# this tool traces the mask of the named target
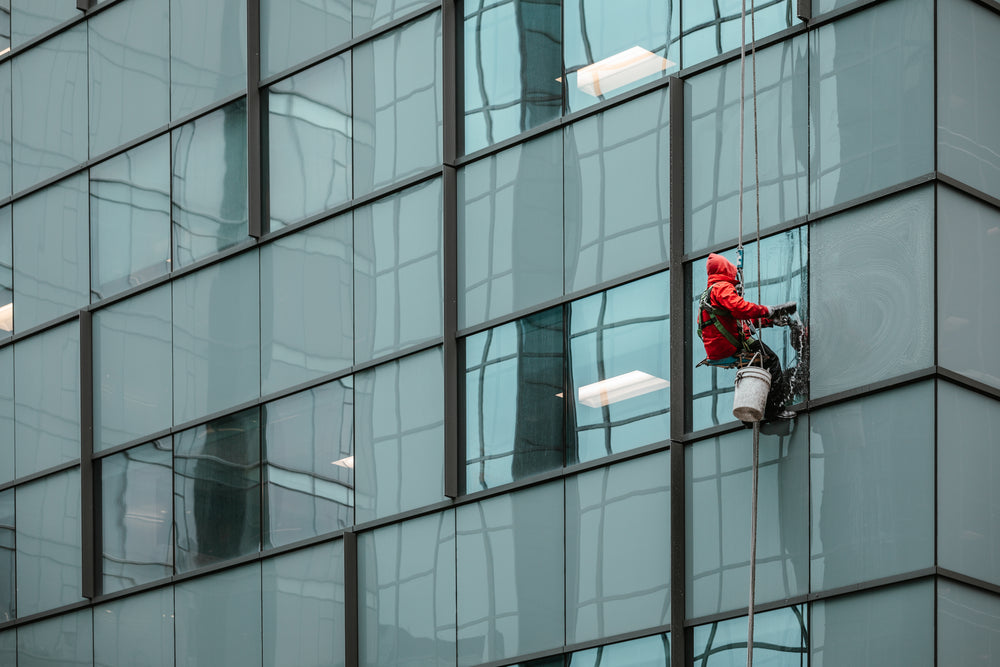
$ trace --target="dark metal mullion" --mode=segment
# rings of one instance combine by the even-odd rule
[[[442,153],[443,229],[443,341],[445,430],[444,435],[444,495],[455,499],[460,493],[460,418],[458,326],[457,300],[458,292],[458,204],[457,171],[454,165],[457,158],[460,142],[460,133],[458,127],[458,89],[460,60],[457,0],[445,0],[442,4],[442,77],[443,97],[442,101],[443,139]]]
[[[263,216],[263,196],[265,182],[262,175],[262,95],[259,87],[260,73],[260,0],[247,0],[246,60],[247,64],[247,92],[246,105],[247,109],[248,171],[247,178],[249,197],[248,222],[248,236],[258,239],[267,232],[267,222]]]
[[[80,421],[80,444],[81,450],[80,469],[82,573],[81,586],[82,596],[91,600],[99,594],[99,578],[97,569],[99,560],[96,556],[98,545],[96,527],[96,493],[100,486],[95,482],[93,453],[94,449],[93,418],[93,322],[92,313],[85,309],[79,312]]]
[[[359,663],[359,608],[358,585],[358,561],[357,534],[352,531],[346,531],[343,536],[345,599],[345,661],[346,667],[357,667]]]

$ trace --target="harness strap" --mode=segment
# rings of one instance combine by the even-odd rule
[[[721,324],[718,315],[728,313],[724,309],[714,306],[711,302],[710,296],[711,290],[717,283],[714,283],[707,287],[700,297],[700,310],[698,327],[697,331],[699,338],[703,338],[703,330],[709,326],[713,326],[725,339],[739,351],[748,349],[748,345],[746,339],[737,340],[735,336]],[[707,314],[707,318],[703,316]]]

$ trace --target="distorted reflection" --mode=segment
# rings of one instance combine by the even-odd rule
[[[13,268],[12,227],[12,206],[6,206],[0,209],[0,339],[8,337],[13,333]]]
[[[6,346],[0,349],[0,485],[15,479],[15,452],[14,443],[15,421],[14,407],[15,403],[14,392],[14,363],[13,346]]]
[[[12,130],[11,119],[12,107],[11,103],[12,95],[12,61],[8,59],[0,63],[0,197],[6,198],[12,194],[12,171],[13,167],[12,144]],[[3,8],[0,8],[0,29],[2,29]],[[0,49],[2,49],[4,39],[0,35]],[[0,56],[4,52],[0,50]]]
[[[809,636],[807,612],[803,604],[767,612],[755,614],[753,645],[753,664],[771,667],[801,667],[806,664],[809,650]],[[709,667],[715,665],[740,665],[746,661],[748,649],[747,633],[748,625],[747,619],[743,617],[698,626],[693,629],[693,644],[694,664]],[[848,662],[831,664],[861,664]]]
[[[94,666],[108,667],[124,665],[141,665],[145,667],[174,667],[174,596],[172,587],[166,586],[147,592],[118,599],[93,607]]]
[[[434,0],[353,0],[353,21],[354,35],[358,36],[375,29],[416,10],[422,6],[434,4]]]
[[[629,641],[592,648],[587,650],[574,652],[568,656],[568,667],[668,667],[670,663],[670,633],[664,633]]]
[[[6,0],[2,3],[5,7],[6,21],[6,29],[13,29],[12,37],[13,45],[16,47],[63,22],[76,16],[78,12],[74,3],[63,0]]]
[[[261,52],[260,57],[262,78],[266,78],[296,65],[350,40],[351,36],[351,0],[262,0],[260,4]]]
[[[689,67],[741,46],[741,5],[733,0],[682,0],[683,33],[682,42],[685,67]],[[753,35],[758,40],[798,23],[795,2],[791,0],[759,0],[753,4],[752,13],[748,2],[746,22],[746,42],[750,44]]]
[[[15,595],[16,591],[15,572],[15,489],[8,489],[0,493],[0,623],[15,619]]]
[[[17,664],[24,666],[58,665],[62,667],[89,667],[93,664],[93,643],[92,612],[89,608],[22,626],[17,630],[18,657]]]

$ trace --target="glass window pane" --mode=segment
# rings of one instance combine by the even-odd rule
[[[845,665],[890,667],[929,667],[934,664],[934,588],[931,580],[927,579],[898,586],[811,603],[811,632],[810,667],[831,667]]]
[[[311,0],[263,0],[260,4],[261,76],[265,78],[293,66],[349,40],[351,36],[351,0],[326,0],[322,3]]]
[[[570,370],[574,411],[576,450],[567,454],[567,461],[586,461],[664,440],[669,437],[669,274],[665,272],[573,302],[569,309]]]
[[[0,340],[11,336],[13,329],[13,256],[12,221],[12,206],[0,207]]]
[[[78,322],[71,322],[15,343],[15,409],[16,475],[22,477],[80,457],[80,347]]]
[[[435,3],[429,0],[353,0],[353,17],[354,35],[357,36],[373,30],[407,14],[418,10],[424,7]]]
[[[14,315],[18,331],[22,332],[86,304],[89,298],[89,250],[87,177],[85,171],[16,201],[13,206],[14,266]]]
[[[436,179],[356,210],[354,218],[355,261],[355,360],[360,363],[439,336],[442,332],[443,273],[442,262],[443,207],[441,179]]]
[[[210,2],[199,0],[170,0],[170,26],[171,118],[176,119],[246,88],[246,0],[225,0]]]
[[[173,572],[171,529],[172,485],[172,453],[169,438],[150,443],[100,460],[101,490],[101,517],[103,593],[109,593],[170,576]]]
[[[670,486],[669,451],[570,477],[566,481],[566,644],[572,644],[667,624],[670,620]]]
[[[10,60],[0,63],[0,197],[8,197],[12,191],[12,81],[11,76],[12,66]],[[3,19],[9,19],[9,15],[0,6],[0,31],[3,31]],[[0,49],[5,48],[9,45],[9,41],[0,32]],[[9,34],[9,22],[7,31]]]
[[[686,80],[685,85],[685,234],[685,251],[697,251],[721,243],[735,241],[739,231],[739,112],[740,66],[738,60]],[[808,210],[808,65],[807,37],[802,35],[758,52],[757,105],[760,149],[758,162],[760,226],[763,231],[807,214]],[[754,124],[752,101],[747,100],[744,119],[744,232],[748,233],[756,227],[755,163],[753,138]]]
[[[75,468],[20,486],[16,490],[16,518],[17,534],[16,554],[17,612],[22,617],[81,600],[81,579],[80,470]]]
[[[810,78],[810,103],[814,140],[810,150],[811,210],[823,209],[927,173],[934,169],[933,122],[934,111],[933,86],[928,77],[933,70],[933,11],[931,1],[892,0],[818,28],[811,38]]]
[[[249,252],[189,275],[173,283],[173,331],[174,423],[179,424],[241,403],[259,396],[260,374],[258,259],[256,252]]]
[[[352,195],[352,154],[351,55],[346,53],[271,86],[267,93],[268,117],[269,202],[271,231],[329,209],[350,199]]]
[[[350,367],[354,359],[354,267],[351,255],[353,238],[352,219],[349,213],[281,238],[260,249],[261,344],[260,393],[267,394]]]
[[[25,42],[78,15],[78,11],[74,0],[12,0],[6,5],[11,8],[10,22],[13,32],[9,33],[14,47],[19,46]]]
[[[459,327],[471,326],[560,296],[564,291],[563,248],[563,204],[562,133],[555,132],[507,150],[461,169],[458,174]]]
[[[701,617],[743,608],[747,605],[749,590],[750,525],[752,441],[750,432],[742,430],[688,446],[685,457],[686,478],[687,546],[687,616]],[[761,435],[758,463],[758,525],[755,600],[761,603],[791,598],[808,593],[808,436],[808,425],[801,419],[789,436]]]
[[[965,667],[988,667],[995,665],[1000,654],[1000,596],[940,578],[937,585],[937,665],[961,665]]]
[[[265,508],[264,548],[279,546],[348,527],[353,523],[353,469],[354,399],[352,379],[348,377],[265,405],[264,410]]]
[[[15,601],[16,591],[15,568],[15,488],[0,492],[0,622],[12,621],[15,617]]]
[[[0,485],[13,480],[15,476],[15,454],[14,437],[15,431],[14,361],[13,346],[0,347]]]
[[[1000,402],[944,382],[939,382],[937,399],[938,415],[938,562],[942,567],[1000,585],[1000,503],[995,482],[1000,476]]]
[[[575,652],[569,655],[568,667],[604,667],[611,665],[618,667],[670,667],[670,633],[663,633],[628,641]],[[560,661],[555,663],[560,667],[564,664]]]
[[[563,466],[565,442],[565,342],[563,309],[559,306],[468,337],[465,343],[465,491],[470,492],[493,487]]]
[[[356,375],[356,522],[361,523],[444,500],[443,461],[444,450],[443,361],[441,348],[436,348],[384,364]]]
[[[87,27],[82,23],[36,46],[13,60],[13,96],[12,123],[13,145],[13,190],[17,192],[66,170],[86,160],[88,148],[87,89],[86,85],[67,85],[67,82],[87,82]]]
[[[558,117],[562,110],[561,0],[537,0],[532,2],[475,0],[464,3],[464,147],[466,153],[471,153]]]
[[[93,641],[92,610],[85,609],[48,619],[18,628],[18,667],[54,667],[93,666]]]
[[[811,517],[811,586],[813,591],[828,590],[932,566],[934,558],[934,383],[926,382],[858,399],[813,412],[810,419]],[[852,661],[834,661],[830,664],[860,664]]]
[[[107,603],[94,608],[94,667],[174,667],[174,635],[173,590],[169,586],[157,590]]]
[[[836,215],[812,226],[811,255],[811,300],[816,306],[811,328],[812,364],[810,382],[812,397],[819,397],[925,368],[933,364],[934,314],[927,305],[933,302],[933,188],[922,188]]]
[[[355,197],[367,193],[440,164],[442,154],[441,13],[437,13],[363,44],[354,50],[354,79],[374,84],[356,87],[354,99],[355,137]]]
[[[246,101],[242,99],[183,126],[172,133],[172,185],[173,257],[175,267],[179,268],[216,253],[246,239],[248,231],[247,151]]]
[[[6,665],[16,665],[17,653],[16,629],[12,628],[0,633],[0,660]]]
[[[946,187],[938,187],[937,277],[938,281],[938,361],[942,366],[989,385],[1000,387],[1000,357],[997,353],[996,331],[1000,331],[1000,308],[987,307],[995,297],[995,287],[992,280],[983,279],[996,273],[995,259],[1000,251],[1000,211]]]
[[[754,633],[753,663],[770,667],[800,667],[805,664],[809,645],[806,608],[800,605],[755,614]],[[741,617],[699,626],[693,628],[693,643],[694,665],[711,667],[742,665],[747,659],[748,639],[748,618]]]
[[[709,2],[702,0],[681,0],[684,67],[689,67],[731,50],[741,46],[741,4],[732,0]],[[750,15],[751,3],[747,2],[746,33],[747,45],[752,41],[752,34],[758,40],[797,24],[795,6],[792,0],[767,0],[755,5],[754,16]],[[762,73],[766,68],[759,62],[758,73]],[[747,70],[751,67],[748,61]]]
[[[558,481],[457,508],[458,664],[463,667],[558,647],[564,643],[564,592],[563,483]]]
[[[121,444],[167,428],[171,425],[172,411],[171,363],[172,357],[170,312],[171,306],[170,285],[165,285],[95,312],[93,318],[93,357],[94,447],[97,451]]]
[[[668,261],[669,248],[669,136],[667,92],[663,89],[620,107],[576,123],[566,128],[564,141],[565,189],[565,290],[571,292]]]
[[[345,667],[345,597],[344,558],[342,540],[332,542],[263,561],[262,565],[263,650],[265,666],[294,665],[300,667]]]
[[[255,552],[260,549],[260,426],[258,408],[254,408],[184,431],[174,437],[174,482],[175,564],[177,572],[184,572]]]
[[[160,0],[129,0],[89,19],[90,129],[90,156],[98,155],[169,122],[168,4]]]
[[[261,565],[256,563],[208,576],[186,581],[175,586],[175,650],[177,656],[197,656],[197,664],[218,667],[252,667],[262,665],[261,579]]]
[[[360,665],[393,666],[401,664],[424,664],[445,665],[454,664],[456,647],[455,620],[455,516],[452,510],[362,533],[358,538],[359,634]]]

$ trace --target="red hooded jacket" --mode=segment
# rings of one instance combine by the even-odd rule
[[[748,335],[745,324],[738,324],[736,320],[761,320],[760,326],[771,326],[770,320],[766,319],[769,314],[768,308],[745,300],[735,291],[737,268],[724,257],[713,253],[708,256],[707,267],[709,294],[709,303],[728,312],[717,316],[721,325],[738,340],[745,339]],[[702,330],[702,339],[708,358],[715,360],[733,356],[737,350],[714,326],[709,325]],[[703,323],[709,319],[709,313],[701,310],[698,316]]]

